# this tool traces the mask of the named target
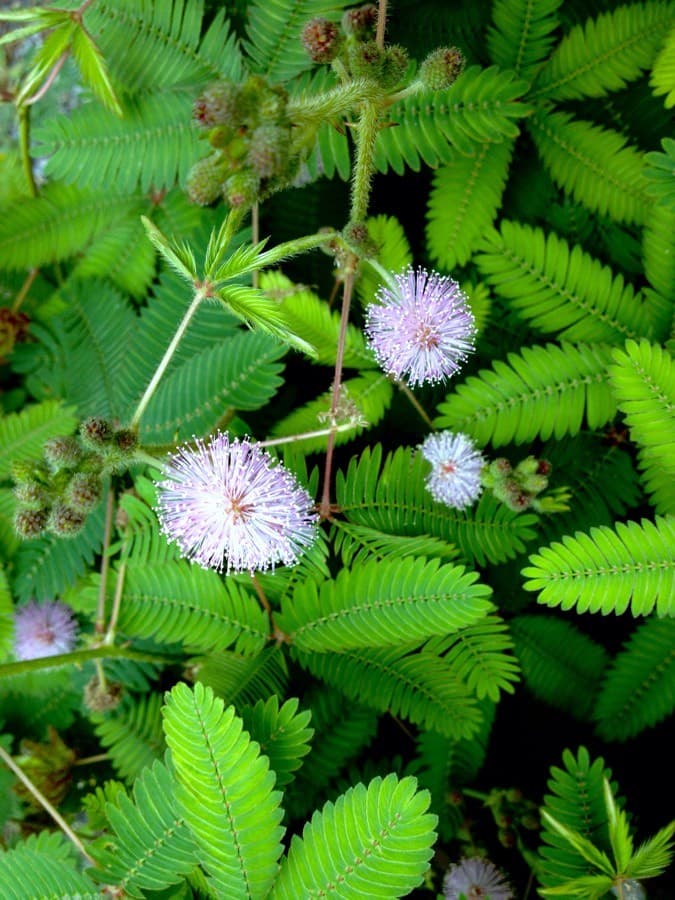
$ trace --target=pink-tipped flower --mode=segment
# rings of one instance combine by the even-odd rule
[[[513,895],[509,885],[502,873],[488,860],[475,857],[468,859],[464,859],[458,864],[453,864],[445,875],[443,887],[446,900],[459,900],[463,898],[467,900],[512,900]]]
[[[313,500],[291,473],[273,459],[260,445],[218,434],[206,443],[197,439],[195,448],[184,446],[170,457],[165,469],[167,480],[159,483],[158,512],[164,534],[179,546],[182,554],[203,567],[230,572],[265,570],[277,564],[294,565],[300,554],[315,539],[317,516],[312,510]]]
[[[410,268],[405,272],[395,276],[390,285],[382,285],[375,296],[378,301],[367,308],[365,329],[370,346],[383,370],[398,379],[406,379],[411,386],[439,382],[456,374],[468,355],[474,348],[475,323],[465,295],[454,280],[437,274]]]
[[[70,607],[58,601],[48,601],[41,603],[31,601],[16,610],[14,646],[15,655],[18,660],[28,660],[57,655],[71,651],[75,645],[77,634],[77,625]]]
[[[462,509],[471,505],[479,498],[482,489],[481,471],[486,461],[475,448],[470,438],[461,433],[442,432],[429,434],[421,446],[422,455],[431,463],[432,468],[425,482],[434,499],[456,509]]]

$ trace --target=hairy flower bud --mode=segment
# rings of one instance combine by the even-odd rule
[[[74,474],[66,489],[66,498],[68,505],[77,511],[86,513],[92,510],[99,502],[102,496],[102,486],[100,480],[96,475],[81,472]]]
[[[194,118],[199,124],[205,127],[211,127],[215,125],[225,125],[237,120],[241,116],[240,99],[240,90],[239,86],[229,81],[222,81],[211,84],[195,102],[193,109]]]
[[[111,442],[114,433],[111,424],[105,419],[101,417],[91,417],[80,424],[80,434],[84,444],[92,449],[97,450],[106,446]]]
[[[383,87],[389,90],[392,90],[398,87],[404,76],[408,67],[409,59],[407,51],[403,47],[394,45],[385,49],[381,78]]]
[[[46,530],[49,513],[45,507],[38,509],[22,509],[17,512],[14,519],[14,525],[17,535],[24,539],[33,539],[38,537]]]
[[[192,203],[202,206],[211,205],[220,195],[227,172],[227,163],[223,160],[222,153],[216,153],[195,163],[188,174],[186,185],[187,194]]]
[[[53,471],[59,471],[65,468],[72,468],[76,466],[82,457],[82,449],[78,441],[72,437],[56,437],[46,442],[43,450],[45,458],[47,462]]]
[[[253,131],[248,156],[248,163],[255,174],[260,178],[271,178],[279,175],[283,172],[288,160],[288,150],[290,137],[287,129],[272,125],[262,125]]]
[[[84,704],[91,712],[107,712],[117,708],[122,700],[123,690],[123,686],[118,682],[109,682],[102,686],[96,673],[90,680],[85,687],[84,696]]]
[[[136,432],[131,429],[118,429],[114,434],[114,444],[122,453],[131,453],[138,447],[138,437]]]
[[[344,14],[342,20],[342,28],[347,35],[352,35],[358,40],[368,39],[374,37],[377,29],[378,13],[378,8],[373,4],[367,4],[355,9],[347,10]]]
[[[349,52],[349,66],[353,77],[357,78],[361,77],[365,78],[378,79],[381,77],[383,71],[385,59],[385,51],[373,40],[362,43],[358,43],[351,46]]]
[[[81,531],[86,521],[86,515],[61,501],[55,503],[50,512],[47,524],[48,529],[58,536],[63,537],[73,537]]]
[[[28,509],[35,510],[48,506],[49,502],[49,495],[44,486],[36,482],[25,481],[16,485],[14,489],[14,495],[19,503],[24,507]]]
[[[454,46],[449,48],[440,48],[431,53],[423,62],[419,71],[419,78],[429,90],[444,90],[453,84],[464,69],[465,61],[464,57],[459,49]]]
[[[225,199],[230,206],[236,208],[249,207],[258,199],[259,193],[259,180],[250,172],[241,172],[233,174],[225,183],[223,189]]]
[[[337,55],[341,47],[343,38],[336,24],[322,17],[317,17],[310,20],[304,27],[301,34],[301,42],[314,63],[330,63]]]

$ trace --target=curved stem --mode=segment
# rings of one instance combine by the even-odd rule
[[[352,184],[352,191],[350,224],[361,224],[366,218],[370,196],[371,181],[374,168],[374,152],[380,114],[380,106],[374,102],[368,102],[363,105],[359,119],[357,135],[357,151]]]
[[[81,664],[99,659],[114,658],[125,658],[139,662],[160,663],[171,663],[176,660],[172,657],[135,650],[128,647],[102,644],[98,646],[53,656],[7,663],[0,665],[0,679],[29,672],[72,665],[80,666]]]
[[[95,630],[97,634],[103,634],[105,626],[105,609],[107,577],[109,566],[109,562],[108,549],[110,545],[114,507],[114,492],[110,487],[107,496],[105,518],[100,577],[95,624]]]
[[[37,197],[39,192],[35,181],[30,153],[30,106],[23,105],[18,108],[19,126],[19,141],[22,166],[31,197]]]
[[[122,562],[119,566],[110,620],[106,634],[103,641],[107,645],[112,645],[115,638],[117,623],[120,611],[126,570],[126,562]]]
[[[30,289],[30,288],[39,272],[39,268],[32,268],[30,271],[16,296],[11,308],[14,313],[18,312]]]
[[[395,380],[396,385],[405,395],[411,404],[419,414],[423,421],[428,425],[430,429],[435,430],[435,427],[430,417],[415,396],[407,384],[399,380]]]
[[[0,758],[22,783],[30,793],[52,818],[63,832],[85,858],[90,865],[95,866],[96,862],[89,854],[80,840],[57,810],[15,762],[0,744]]]

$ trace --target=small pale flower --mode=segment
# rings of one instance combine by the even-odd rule
[[[28,660],[57,655],[71,651],[75,645],[77,634],[77,625],[71,608],[65,604],[58,601],[47,601],[41,604],[33,600],[16,610],[15,619],[14,652],[17,660]]]
[[[461,433],[442,432],[429,434],[420,448],[423,456],[431,463],[432,469],[425,481],[427,488],[436,500],[456,509],[462,509],[471,505],[479,498],[482,489],[481,471],[486,461],[475,448],[470,438]]]
[[[159,484],[158,513],[163,531],[169,540],[177,544],[182,554],[203,567],[230,572],[264,570],[278,564],[292,565],[298,562],[300,554],[315,539],[317,516],[312,510],[313,499],[282,464],[276,462],[260,445],[218,434],[207,442],[196,440],[196,448],[184,446],[171,456],[165,468],[167,479]]]
[[[454,280],[420,269],[410,269],[394,277],[395,285],[381,285],[376,296],[377,301],[369,306],[366,313],[365,331],[371,348],[384,371],[396,378],[406,380],[410,386],[439,382],[456,374],[468,355],[474,348],[475,323],[465,295]]]
[[[468,859],[464,859],[458,864],[453,864],[445,875],[443,885],[445,900],[496,900],[512,900],[513,896],[509,885],[502,873],[491,861],[475,857]]]

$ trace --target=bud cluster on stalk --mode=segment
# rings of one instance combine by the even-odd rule
[[[83,422],[76,436],[55,437],[46,442],[43,449],[43,458],[36,462],[24,462],[13,465],[12,473],[15,483],[14,493],[17,503],[14,525],[19,536],[26,539],[35,538],[48,531],[61,537],[73,537],[83,529],[88,514],[100,503],[103,492],[103,479],[106,474],[127,468],[137,445],[137,436],[132,430],[116,428],[104,418],[92,417]]]
[[[558,512],[568,508],[565,502],[569,495],[565,488],[558,488],[545,498],[539,497],[548,487],[552,467],[549,461],[529,455],[514,468],[506,458],[501,457],[492,461],[483,472],[481,479],[484,487],[492,491],[493,495],[511,509],[518,512],[531,508],[538,512]]]

